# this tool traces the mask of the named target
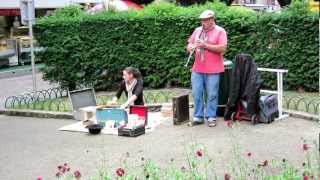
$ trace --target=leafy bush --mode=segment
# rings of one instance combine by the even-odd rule
[[[35,26],[35,36],[41,46],[47,49],[43,52],[37,55],[46,65],[44,69],[44,78],[56,82],[65,87],[74,88],[80,84],[93,84],[98,88],[107,89],[114,88],[115,83],[121,79],[121,70],[127,66],[134,66],[140,69],[144,77],[145,87],[158,88],[168,86],[175,86],[186,87],[190,86],[190,69],[183,66],[188,56],[185,49],[187,40],[192,32],[199,24],[197,17],[204,9],[212,9],[216,12],[217,24],[224,27],[228,34],[228,50],[224,57],[231,60],[238,53],[245,52],[253,54],[259,67],[281,68],[288,69],[289,73],[285,77],[285,87],[291,89],[303,88],[310,91],[315,91],[318,87],[318,78],[319,68],[318,63],[319,33],[318,24],[319,14],[309,12],[301,14],[298,10],[299,5],[293,5],[280,14],[258,13],[239,7],[228,7],[221,3],[210,3],[200,6],[193,6],[186,8],[164,3],[165,4],[151,4],[141,11],[132,11],[120,13],[105,12],[92,16],[85,15],[75,7],[63,10],[50,17],[38,20]],[[274,88],[276,84],[275,75],[271,76],[263,74],[264,86]]]
[[[80,8],[80,6],[74,5],[70,6],[69,6],[65,8],[59,9],[56,10],[53,14],[53,16],[60,18],[70,17],[73,18],[78,17],[82,15],[84,15],[84,13]]]

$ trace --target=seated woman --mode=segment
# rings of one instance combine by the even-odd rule
[[[143,83],[141,74],[139,70],[135,68],[131,67],[128,67],[123,70],[123,81],[121,81],[120,86],[117,92],[115,97],[113,97],[112,101],[108,103],[113,104],[115,104],[117,101],[121,96],[123,91],[124,91],[126,96],[127,96],[127,100],[123,105],[122,103],[121,108],[126,108],[131,105],[144,105],[143,96]]]

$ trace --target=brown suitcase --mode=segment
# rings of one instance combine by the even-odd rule
[[[176,96],[172,98],[173,106],[172,104],[173,110],[173,121],[174,125],[178,125],[183,123],[187,121],[189,121],[189,95],[187,94],[183,94],[185,95]]]

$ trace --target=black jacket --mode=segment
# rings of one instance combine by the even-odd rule
[[[137,96],[137,98],[134,102],[134,105],[144,105],[143,94],[143,82],[140,78],[139,80],[138,78],[137,83],[133,89],[132,94]],[[116,97],[119,99],[123,91],[124,91],[126,96],[128,96],[128,93],[126,89],[125,81],[123,79],[120,84],[119,88],[116,94]]]
[[[225,114],[225,119],[230,119],[231,113],[236,111],[236,104],[241,100],[246,101],[248,105],[246,109],[247,113],[251,115],[258,113],[258,102],[260,95],[261,81],[258,74],[257,66],[254,61],[251,55],[247,54],[239,54],[235,56],[234,65],[232,70],[232,74],[229,94],[229,98]]]

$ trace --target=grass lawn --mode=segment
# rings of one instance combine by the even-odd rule
[[[299,111],[306,112],[314,114],[319,114],[320,102],[320,97],[319,93],[309,93],[303,92],[289,91],[285,91],[284,94],[284,99],[283,106],[286,110],[287,109]]]

